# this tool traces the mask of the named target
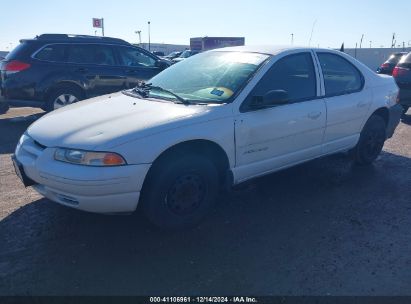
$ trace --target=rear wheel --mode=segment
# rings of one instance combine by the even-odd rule
[[[66,85],[62,85],[52,91],[47,100],[46,106],[45,110],[49,112],[60,108],[77,102],[83,99],[83,93],[80,88],[77,88],[73,86]]]
[[[153,166],[143,190],[142,197],[142,201],[143,211],[145,215],[152,223],[161,228],[177,229],[194,226],[202,220],[212,208],[213,204],[215,203],[218,190],[218,182],[219,178],[217,170],[213,162],[204,157],[192,155],[182,156],[173,155],[172,157],[167,157]]]
[[[372,115],[366,123],[360,135],[360,139],[356,146],[352,151],[355,163],[362,165],[366,165],[370,164],[378,157],[381,152],[385,142],[386,138],[386,124],[383,118],[377,115]]]

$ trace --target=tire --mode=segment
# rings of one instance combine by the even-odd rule
[[[355,163],[362,165],[368,165],[374,162],[377,158],[381,152],[385,142],[386,138],[386,124],[383,118],[377,115],[372,115],[366,123],[360,135],[360,139],[356,146],[353,150],[352,153]]]
[[[84,95],[81,89],[70,85],[62,85],[52,90],[47,99],[46,104],[44,110],[48,112],[52,111],[57,109],[82,100]]]
[[[219,179],[218,172],[213,162],[204,157],[193,155],[178,155],[174,154],[166,157],[154,164],[152,169],[149,174],[143,188],[142,195],[142,210],[144,214],[152,224],[163,229],[181,229],[196,226],[212,209],[212,207],[215,203],[218,191]]]
[[[0,103],[0,115],[3,114],[7,113],[7,112],[9,109],[10,108],[8,104],[6,103]]]

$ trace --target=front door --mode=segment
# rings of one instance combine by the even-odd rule
[[[326,123],[326,109],[324,100],[317,97],[317,84],[319,80],[318,74],[314,66],[311,52],[301,52],[280,58],[262,78],[242,105],[240,113],[235,119],[236,151],[236,167],[234,171],[235,181],[240,182],[246,179],[274,171],[315,157],[321,154],[323,136]],[[271,90],[283,90],[287,92],[289,97],[288,103],[263,109],[255,110],[249,106],[254,98],[260,98]]]
[[[132,88],[136,86],[139,81],[146,81],[150,79],[156,75],[161,71],[161,68],[157,66],[157,62],[156,58],[145,52],[140,49],[133,47],[122,46],[118,46],[117,48],[119,55],[119,60],[123,70],[124,75],[127,77],[127,87]]]

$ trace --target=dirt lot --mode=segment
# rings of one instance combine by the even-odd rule
[[[10,158],[19,137],[35,118],[31,109],[12,109],[7,115],[0,116],[0,295],[188,295],[192,294],[213,295],[411,295],[411,114],[403,120],[392,139],[387,142],[382,155],[373,167],[355,167],[342,155],[318,160],[256,180],[246,187],[220,198],[221,203],[209,219],[196,229],[177,233],[166,233],[153,230],[139,215],[127,216],[106,216],[83,213],[63,207],[42,198],[31,189],[25,189],[14,174]]]

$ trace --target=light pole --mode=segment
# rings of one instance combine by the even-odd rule
[[[295,34],[291,33],[291,45],[295,44],[294,43],[294,35]]]
[[[359,48],[361,49],[362,48],[362,44],[364,36],[364,35],[363,33],[360,41],[360,45]]]
[[[372,48],[372,41],[368,41],[370,42],[370,48]]]
[[[150,33],[151,35],[150,30],[150,26],[151,22],[149,20],[148,22],[148,33],[149,43],[148,48],[149,46],[149,51],[151,51],[151,40]]]
[[[141,30],[135,31],[136,35],[137,33],[139,37],[139,45],[141,45]]]

